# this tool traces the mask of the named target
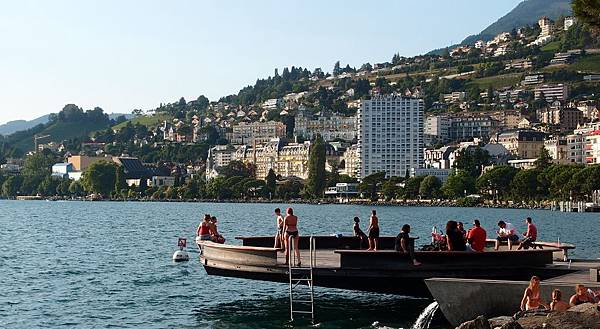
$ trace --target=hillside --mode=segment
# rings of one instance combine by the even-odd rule
[[[0,135],[9,135],[15,132],[29,129],[39,124],[46,124],[49,120],[49,114],[32,120],[26,121],[28,120],[16,120],[8,122],[4,124],[0,125]]]
[[[59,143],[65,140],[79,138],[90,135],[93,132],[99,130],[108,128],[110,125],[106,123],[95,122],[91,121],[77,122],[60,122],[60,121],[51,124],[38,132],[34,132],[33,131],[18,139],[13,145],[14,146],[22,150],[31,150],[34,148],[33,135],[35,133],[38,135],[49,135],[49,137],[42,140],[38,143],[47,143],[52,142]],[[20,132],[19,134],[27,133],[25,132]]]
[[[124,127],[129,123],[133,125],[139,124],[145,126],[149,128],[154,127],[165,121],[171,122],[174,117],[165,113],[159,113],[154,115],[144,115],[136,117],[130,118],[128,121],[122,122],[112,127],[114,130],[118,130]]]
[[[561,16],[566,16],[572,14],[571,4],[571,0],[525,0],[519,4],[507,14],[496,21],[479,33],[475,35],[471,35],[464,39],[460,44],[449,46],[450,47],[467,44],[471,44],[478,40],[490,41],[496,35],[502,32],[509,32],[514,29],[527,25],[535,24],[540,17],[545,16],[555,20]],[[436,54],[440,55],[445,48],[440,48],[430,52],[429,54]]]

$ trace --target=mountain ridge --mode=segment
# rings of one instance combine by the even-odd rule
[[[447,48],[456,47],[460,45],[471,44],[478,40],[490,41],[493,37],[502,32],[509,32],[513,29],[527,25],[531,25],[537,23],[538,19],[543,16],[547,16],[551,19],[555,20],[562,16],[572,15],[571,0],[526,0],[521,2],[509,12],[477,34],[467,36],[461,43],[436,49],[429,52],[426,54],[435,54],[439,55]]]

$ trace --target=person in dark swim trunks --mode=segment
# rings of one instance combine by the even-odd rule
[[[412,262],[414,266],[418,266],[422,264],[415,259],[413,244],[412,246],[409,235],[410,231],[410,225],[404,224],[402,227],[401,232],[397,235],[395,243],[395,250],[399,252],[408,253]]]
[[[359,225],[360,220],[359,217],[354,217],[354,223],[353,230],[354,236],[359,238],[360,240],[359,249],[361,249],[365,246],[368,245],[368,239],[367,235],[363,232]]]
[[[372,214],[370,218],[370,223],[368,231],[369,247],[367,250],[371,251],[375,251],[378,249],[379,229],[378,218],[376,214],[376,210],[372,210]]]

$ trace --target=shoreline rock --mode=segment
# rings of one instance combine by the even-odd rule
[[[465,322],[455,329],[587,329],[600,328],[600,312],[598,304],[586,303],[572,307],[568,310],[563,312],[552,312],[545,315],[540,315],[530,314],[515,321],[513,317],[505,316],[487,319],[482,315],[473,320]]]

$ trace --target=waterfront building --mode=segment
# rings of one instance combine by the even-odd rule
[[[587,134],[585,138],[585,164],[600,164],[600,130],[596,130]]]
[[[340,170],[340,174],[344,174],[353,177],[359,177],[360,173],[360,157],[358,153],[358,148],[356,144],[353,144],[344,151],[342,156],[342,160],[344,163],[343,169]]]
[[[244,144],[247,145],[255,145],[266,143],[275,138],[285,137],[286,133],[286,126],[282,122],[269,121],[265,122],[254,122],[250,123],[242,122],[237,125],[234,125],[230,137],[230,143],[240,145]]]
[[[567,142],[567,159],[568,163],[577,164],[581,164],[585,163],[585,147],[586,141],[585,134],[580,133],[571,134],[566,136]]]
[[[121,157],[113,157],[113,161],[118,165],[123,166],[124,171],[125,175],[125,179],[128,186],[134,186],[132,185],[140,186],[141,182],[147,183],[147,180],[152,177],[152,170],[148,169],[137,157],[130,157],[125,156]]]
[[[427,176],[433,176],[437,178],[443,183],[445,182],[453,171],[453,169],[447,168],[449,169],[431,168],[411,168],[410,171],[410,177]]]
[[[218,145],[209,149],[207,158],[206,163],[205,175],[207,179],[215,178],[218,174],[218,169],[227,166],[231,162],[234,151],[235,153],[235,148],[230,145]]]
[[[363,102],[358,112],[358,129],[359,133],[358,144],[358,151],[360,158],[360,178],[379,172],[385,172],[388,177],[395,176],[404,177],[410,168],[421,168],[423,164],[423,121],[424,103],[422,99],[404,97],[390,95],[386,96],[377,96]]]
[[[100,161],[104,161],[111,162],[113,161],[111,156],[100,157],[94,156],[76,155],[72,155],[67,157],[67,163],[73,164],[73,171],[84,171],[92,164]]]
[[[525,159],[536,158],[539,156],[541,149],[544,147],[545,133],[529,129],[516,129],[502,132],[498,136],[498,143],[502,144],[512,155]]]
[[[552,136],[552,137],[544,141],[544,146],[552,158],[554,163],[561,164],[567,164],[570,162],[568,157],[569,151],[569,147],[567,142],[567,138],[562,136]]]
[[[530,158],[528,159],[520,159],[508,160],[508,165],[517,169],[521,169],[526,170],[533,169],[536,167],[535,164],[536,158]]]
[[[356,196],[359,194],[358,187],[359,183],[338,183],[332,187],[328,187],[325,191],[325,196],[332,196],[340,198],[348,198],[352,196]]]
[[[567,84],[558,84],[554,85],[545,85],[539,86],[534,89],[534,93],[535,101],[543,97],[545,98],[547,102],[552,102],[556,100],[563,101],[567,101],[569,94],[569,90]]]
[[[240,161],[252,165],[255,169],[255,177],[258,179],[265,179],[270,169],[272,169],[278,175],[285,177],[295,176],[304,179],[308,179],[308,163],[309,159],[311,142],[285,144],[279,139],[274,139],[259,146],[250,147],[246,145],[239,146],[232,155],[232,160]]]
[[[493,119],[490,116],[485,115],[481,116],[471,116],[455,117],[451,118],[448,133],[450,141],[457,141],[466,140],[474,138],[480,138],[487,139],[498,129],[499,125],[498,121]]]
[[[173,187],[175,184],[175,177],[171,176],[152,176],[150,180],[149,178],[148,186],[155,187]]]
[[[450,169],[451,167],[450,159],[451,155],[457,148],[453,146],[446,146],[436,149],[428,149],[424,151],[424,167],[427,168]]]
[[[73,165],[70,163],[57,163],[52,166],[52,171],[51,176],[65,179],[69,177],[69,173],[73,172],[74,170]]]
[[[356,116],[347,117],[342,115],[331,113],[325,110],[320,113],[320,115],[312,116],[302,105],[298,111],[297,115],[295,116],[294,135],[300,137],[311,140],[315,138],[318,134],[327,142],[337,139],[341,139],[347,141],[351,141],[357,138],[357,125]]]

